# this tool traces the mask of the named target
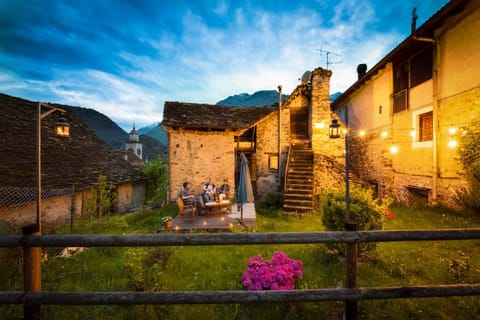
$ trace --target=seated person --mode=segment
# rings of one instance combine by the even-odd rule
[[[201,197],[196,197],[193,190],[190,190],[190,183],[188,182],[184,182],[183,185],[180,195],[185,205],[186,204],[192,204],[192,203],[196,205],[196,207],[204,208],[204,205],[202,200]]]
[[[209,178],[207,183],[205,185],[204,183],[203,194],[203,199],[205,203],[215,201],[216,188],[214,184],[212,183],[211,178]]]
[[[229,199],[230,187],[227,179],[224,179],[223,184],[220,186],[219,191],[219,200],[221,201],[226,199],[227,200]]]

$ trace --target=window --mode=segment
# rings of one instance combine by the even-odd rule
[[[429,148],[433,147],[433,110],[431,106],[430,106],[412,111],[411,117],[412,121],[412,130],[415,134],[412,137],[412,148]]]
[[[268,164],[269,166],[269,170],[278,170],[278,166],[279,162],[278,159],[278,155],[269,155],[269,160]]]
[[[410,63],[410,87],[413,87],[422,83],[432,78],[433,60],[433,50],[431,46],[417,55],[413,57]]]
[[[419,141],[429,141],[433,140],[433,113],[432,111],[419,115]]]
[[[395,63],[393,67],[393,85],[394,89],[393,96],[393,113],[395,113],[409,109],[408,100],[408,90],[432,78],[433,72],[433,46],[429,46],[419,53],[406,61],[398,64]]]

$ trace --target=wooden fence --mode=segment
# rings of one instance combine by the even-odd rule
[[[132,292],[128,291],[112,292],[61,292],[34,290],[0,292],[0,304],[24,304],[25,318],[39,318],[40,305],[45,304],[72,305],[125,305],[148,304],[212,304],[235,303],[281,302],[345,301],[347,309],[347,303],[355,303],[360,300],[458,296],[480,295],[480,283],[472,284],[440,285],[433,286],[342,288],[278,291],[194,291],[158,292]],[[470,229],[410,230],[392,231],[360,231],[281,233],[226,233],[204,234],[169,234],[130,235],[0,235],[0,247],[22,247],[26,253],[32,248],[81,246],[86,247],[135,247],[158,246],[206,246],[229,245],[290,244],[313,244],[339,242],[350,244],[357,244],[363,242],[430,241],[480,239],[480,228]],[[30,281],[29,270],[25,270],[24,281]],[[346,319],[356,319],[356,313],[349,314]],[[33,314],[29,312],[31,306],[35,306]],[[35,287],[26,283],[25,288]]]

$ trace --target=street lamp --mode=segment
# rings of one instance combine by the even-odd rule
[[[37,166],[36,170],[37,180],[37,203],[36,222],[39,234],[41,234],[41,195],[42,191],[41,178],[41,120],[57,110],[63,114],[67,111],[63,109],[43,103],[39,102],[37,106]],[[59,137],[68,138],[70,134],[70,125],[64,117],[61,117],[55,124],[55,134]],[[43,108],[47,108],[48,110],[43,112]]]
[[[66,110],[39,102],[37,106],[36,127],[37,131],[36,138],[36,177],[37,187],[36,220],[36,224],[24,227],[22,232],[26,235],[41,235],[41,215],[42,197],[41,168],[41,120],[57,110],[63,114]],[[41,247],[26,247],[24,250],[24,291],[38,292],[41,291]],[[55,134],[60,137],[69,137],[70,133],[70,126],[66,119],[62,117],[55,124]],[[24,305],[24,319],[40,319],[40,304]]]
[[[350,165],[349,140],[348,115],[348,107],[345,105],[345,187],[345,216],[344,227],[346,231],[356,231],[356,223],[350,220],[350,181],[349,177]],[[357,282],[358,266],[357,268],[358,243],[356,242],[348,242],[345,247],[345,268],[346,274],[345,283],[345,287],[356,289],[357,287]],[[356,300],[347,300],[345,303],[345,318],[348,320],[353,319],[357,319],[358,309],[358,304]],[[329,137],[334,139],[340,137],[338,120],[334,119],[329,127]]]

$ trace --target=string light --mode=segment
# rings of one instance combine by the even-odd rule
[[[455,135],[457,131],[457,128],[455,127],[451,127],[448,129],[448,133],[451,135]]]
[[[449,148],[456,148],[458,144],[456,140],[449,140],[448,144]]]
[[[399,152],[399,148],[398,145],[404,145],[412,144],[412,142],[416,142],[417,135],[417,131],[411,128],[391,128],[388,130],[382,130],[380,133],[380,137],[387,138],[390,134],[395,137],[395,144],[390,146],[389,150],[391,154],[395,154]],[[451,137],[446,143],[447,147],[453,149],[459,147],[459,142],[453,137],[459,134],[463,137],[469,133],[467,128],[470,126],[480,125],[480,120],[475,120],[464,123],[459,123],[454,126],[450,125],[438,126],[438,131],[447,133]],[[367,137],[367,131],[363,129],[354,129],[350,127],[348,128],[344,127],[342,130],[344,136],[350,132],[356,132],[357,137]],[[408,131],[408,135],[412,138],[407,140],[400,139],[396,139],[401,136],[402,131]],[[384,143],[380,142],[376,143],[371,140],[368,145],[371,146],[384,146]],[[381,129],[373,129],[372,132],[379,132]],[[315,124],[316,128],[321,124]]]

